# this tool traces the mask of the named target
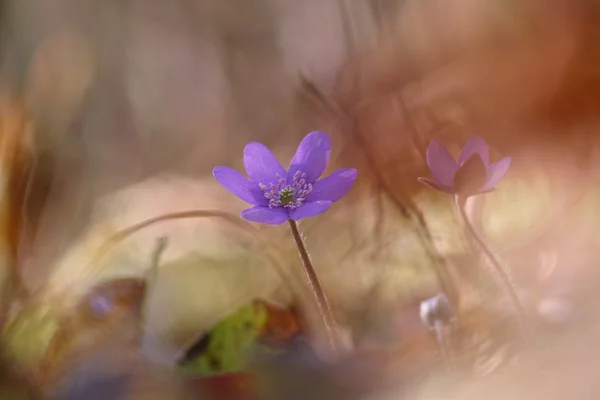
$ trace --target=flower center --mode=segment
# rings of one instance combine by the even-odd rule
[[[292,184],[287,184],[286,180],[278,175],[276,175],[277,180],[277,184],[270,183],[269,186],[261,183],[259,187],[264,193],[265,198],[269,199],[269,208],[283,207],[291,209],[294,209],[302,205],[306,198],[312,191],[312,183],[306,183],[306,174],[298,170],[293,176]]]
[[[279,192],[279,200],[284,206],[290,204],[293,200],[293,191],[289,185]]]

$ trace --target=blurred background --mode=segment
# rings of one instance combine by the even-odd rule
[[[590,362],[597,315],[595,305],[600,282],[597,263],[598,152],[600,113],[599,5],[593,0],[516,1],[500,0],[120,0],[5,0],[1,2],[0,58],[3,142],[25,154],[21,159],[4,161],[5,177],[21,176],[20,198],[6,213],[16,227],[4,235],[14,257],[8,263],[18,271],[27,295],[9,312],[8,351],[37,386],[106,374],[133,354],[171,371],[183,351],[226,317],[257,299],[301,310],[303,328],[318,336],[321,329],[306,291],[295,248],[285,227],[254,226],[249,229],[222,217],[158,222],[127,237],[98,258],[99,247],[120,230],[159,215],[193,209],[218,210],[235,216],[246,206],[215,183],[210,171],[218,164],[242,170],[242,149],[248,141],[259,141],[270,147],[285,165],[306,133],[319,129],[330,134],[334,148],[330,168],[357,167],[360,175],[353,190],[328,213],[301,223],[318,273],[351,349],[377,349],[378,371],[399,385],[412,386],[415,374],[428,377],[440,367],[438,344],[418,317],[418,302],[450,287],[463,317],[458,347],[471,374],[486,377],[510,362],[514,333],[500,329],[515,318],[486,263],[465,237],[450,199],[421,187],[416,178],[429,175],[424,154],[430,139],[438,139],[455,154],[469,137],[480,134],[490,144],[493,161],[511,155],[512,167],[495,192],[471,199],[469,216],[509,267],[542,343],[558,329],[560,339],[552,338],[552,357],[574,357],[557,371],[568,395],[573,396],[574,375],[584,380],[576,388],[594,390],[577,366]],[[539,395],[539,365],[524,364],[487,384],[516,390],[499,398]],[[109,293],[114,297],[105,319],[89,319],[84,310]],[[147,280],[158,238],[168,238],[151,287]],[[455,396],[462,399],[477,394],[478,387]],[[176,396],[166,389],[161,398]]]

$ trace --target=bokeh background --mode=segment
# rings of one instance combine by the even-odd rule
[[[272,148],[282,161],[292,156],[298,141],[311,130],[324,130],[332,136],[334,151],[330,168],[355,167],[361,171],[354,190],[329,213],[302,223],[307,243],[337,317],[353,346],[375,342],[385,348],[413,335],[427,335],[414,304],[441,290],[440,271],[448,271],[465,310],[498,305],[494,283],[465,239],[449,199],[421,188],[415,178],[429,175],[424,156],[429,139],[436,138],[456,153],[470,136],[481,135],[490,143],[493,158],[513,156],[511,169],[497,191],[470,202],[471,217],[509,265],[533,312],[551,318],[585,309],[597,299],[597,245],[599,92],[598,5],[592,0],[518,1],[496,0],[179,0],[175,1],[7,0],[2,2],[1,54],[2,90],[22,104],[30,124],[35,166],[26,209],[28,228],[22,241],[20,266],[26,286],[57,315],[71,314],[82,297],[98,284],[120,277],[145,278],[158,237],[169,237],[157,280],[149,297],[148,328],[154,338],[142,351],[152,359],[171,364],[184,347],[234,310],[259,297],[282,305],[302,304],[313,329],[320,330],[306,295],[293,244],[285,227],[257,227],[258,239],[234,224],[214,218],[164,222],[135,233],[99,260],[93,258],[99,245],[118,230],[161,214],[192,209],[213,209],[237,214],[245,206],[215,183],[210,173],[217,164],[241,169],[244,143],[257,140]],[[558,312],[543,301],[558,297],[568,302]],[[78,326],[78,335],[99,335],[93,325]],[[117,335],[131,327],[116,326]]]

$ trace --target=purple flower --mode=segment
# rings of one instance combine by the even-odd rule
[[[418,178],[419,181],[439,191],[464,197],[492,191],[506,173],[511,163],[511,158],[507,157],[495,163],[489,163],[489,147],[483,138],[477,136],[470,139],[464,146],[459,154],[458,161],[454,160],[445,147],[435,140],[431,141],[427,151],[427,163],[434,179]]]
[[[261,143],[253,142],[247,144],[244,150],[244,164],[249,180],[238,172],[230,168],[219,166],[212,171],[216,180],[229,191],[254,206],[241,212],[241,216],[248,221],[276,225],[290,219],[295,221],[324,213],[335,202],[341,199],[351,188],[357,176],[357,169],[341,169],[321,180],[317,181],[326,169],[330,154],[330,140],[327,134],[320,132],[312,132],[302,140],[287,172],[268,148]]]

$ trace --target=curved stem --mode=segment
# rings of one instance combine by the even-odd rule
[[[239,228],[248,233],[259,242],[263,243],[264,239],[258,229],[236,216],[223,211],[213,210],[208,210],[194,209],[192,210],[182,211],[164,214],[148,219],[144,220],[133,225],[118,231],[106,239],[92,255],[90,263],[91,269],[88,273],[87,278],[91,278],[95,274],[99,272],[100,265],[99,261],[125,240],[134,234],[146,228],[162,222],[173,220],[186,219],[218,218]],[[270,248],[274,246],[271,244],[266,249],[266,257],[280,275],[284,283],[290,285],[287,279],[278,259],[273,253],[276,253]],[[281,249],[277,248],[277,254],[283,253]],[[49,280],[46,284],[46,287],[53,282]],[[97,264],[96,268],[92,267]]]
[[[465,201],[458,196],[455,196],[455,203],[458,211],[467,231],[477,244],[490,262],[499,276],[506,291],[509,295],[518,316],[523,335],[527,341],[531,346],[532,340],[532,334],[526,317],[526,313],[516,292],[515,288],[507,271],[502,266],[489,247],[483,239],[477,232],[471,223],[467,215],[465,208]]]
[[[313,266],[296,222],[290,219],[288,221],[297,247],[300,255],[308,283],[313,294],[315,302],[326,329],[331,347],[335,354],[342,348],[335,321],[328,301],[319,281]]]

